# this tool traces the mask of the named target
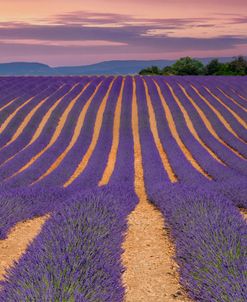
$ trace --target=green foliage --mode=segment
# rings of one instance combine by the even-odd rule
[[[139,74],[142,75],[239,75],[244,76],[242,75],[247,75],[247,60],[243,56],[239,56],[230,62],[222,63],[217,59],[212,60],[205,66],[198,60],[194,59],[190,57],[184,57],[175,62],[172,66],[167,66],[161,69],[156,66],[149,67],[140,71]]]
[[[180,59],[176,62],[176,63],[172,65],[172,69],[174,74],[177,75],[200,75],[204,74],[204,65],[199,60],[193,59],[189,57],[185,57]]]
[[[149,67],[145,69],[141,70],[139,74],[142,75],[162,75],[162,70],[161,70],[156,66],[153,66]]]
[[[162,74],[165,75],[172,75],[173,74],[173,70],[171,66],[167,66],[162,69]]]
[[[247,75],[247,62],[244,58],[243,56],[240,56],[236,58],[231,62],[229,64],[229,68],[231,72],[237,75]]]
[[[205,67],[205,71],[206,75],[216,75],[219,71],[220,70],[222,69],[224,64],[220,63],[218,59],[214,59]]]

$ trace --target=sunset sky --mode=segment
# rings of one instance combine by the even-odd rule
[[[0,62],[21,61],[36,61],[46,63],[52,66],[63,65],[84,65],[106,60],[125,59],[163,59],[176,58],[187,55],[199,57],[247,55],[247,0],[127,0],[123,1],[113,0],[44,0],[40,1],[26,0],[0,0]]]

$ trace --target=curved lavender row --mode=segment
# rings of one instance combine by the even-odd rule
[[[220,193],[223,195],[232,202],[235,206],[239,208],[243,208],[247,209],[247,197],[246,199],[247,193],[247,177],[242,176],[240,177],[232,177],[223,181],[213,182],[209,184],[209,189]]]
[[[148,86],[148,87],[156,117],[158,130],[161,142],[167,154],[168,159],[174,171],[178,178],[178,181],[193,183],[203,181],[205,180],[205,177],[201,175],[198,171],[193,168],[184,155],[180,148],[171,134],[171,132],[168,126],[167,120],[156,88],[154,84],[153,79],[146,77],[145,76],[145,80]]]
[[[215,231],[214,226],[218,232],[217,226],[230,234],[236,237],[228,237],[231,239],[238,241],[242,231],[242,227],[236,228],[235,221],[242,221],[238,212],[229,201],[215,193],[212,193],[208,190],[216,190],[220,191],[227,196],[229,196],[237,206],[246,204],[246,185],[246,178],[240,177],[228,168],[221,170],[224,174],[223,178],[213,166],[214,160],[210,160],[209,164],[205,164],[205,167],[209,167],[210,171],[221,181],[215,182],[210,182],[193,168],[184,157],[181,151],[174,141],[167,126],[167,122],[153,83],[151,79],[147,79],[148,85],[151,92],[151,97],[157,120],[157,124],[162,142],[165,149],[167,151],[169,160],[176,173],[179,177],[179,180],[204,185],[207,189],[199,192],[198,190],[193,188],[184,189],[186,187],[180,186],[166,186],[166,179],[161,186],[165,191],[164,196],[162,192],[162,201],[156,194],[155,197],[156,205],[159,205],[165,215],[167,215],[170,199],[172,199],[171,209],[172,215],[176,216],[179,212],[174,211],[180,211],[179,207],[181,208],[181,221],[175,221],[173,225],[171,224],[175,236],[176,230],[182,229],[185,244],[188,240],[188,244],[181,247],[179,247],[182,254],[187,252],[194,251],[196,255],[198,255],[197,251],[202,247],[204,241],[199,239],[204,238],[210,241],[203,251],[205,256],[204,258],[212,262],[217,261],[214,252],[208,254],[208,247],[212,246],[212,237],[201,237],[207,234],[207,226],[211,230]],[[7,232],[12,225],[18,221],[36,216],[43,215],[49,212],[53,212],[59,207],[60,214],[62,212],[64,220],[59,220],[61,217],[57,220],[66,226],[70,218],[69,205],[66,209],[60,205],[74,190],[84,186],[81,180],[92,181],[92,185],[96,184],[94,176],[85,178],[87,174],[83,174],[81,178],[78,178],[78,185],[75,181],[75,186],[74,186],[68,190],[56,189],[48,190],[48,199],[41,191],[45,192],[44,184],[56,185],[61,184],[60,180],[64,179],[65,173],[72,174],[67,171],[70,167],[73,161],[78,163],[77,155],[75,155],[75,149],[73,148],[66,158],[59,168],[55,170],[53,174],[46,178],[41,187],[33,188],[30,191],[34,193],[22,193],[21,198],[19,193],[12,193],[11,198],[7,197],[0,202],[3,206],[1,210],[3,211],[0,217],[1,220],[3,213],[10,213],[0,221],[4,224],[0,227],[0,231],[3,230],[3,238],[6,237]],[[43,246],[49,246],[49,242],[56,242],[56,238],[65,243],[68,238],[67,236],[63,234],[64,228],[59,226],[56,220],[52,219],[59,213],[57,212],[53,214],[52,218],[46,225],[50,226],[48,233],[44,231],[40,234],[38,239],[31,246],[28,253],[24,256],[19,264],[12,272],[9,282],[5,283],[5,293],[2,298],[0,295],[0,301],[6,301],[5,296],[9,297],[9,301],[13,301],[13,297],[15,297],[16,301],[25,301],[26,299],[31,293],[27,291],[25,293],[25,284],[21,282],[26,282],[27,285],[32,284],[33,280],[37,280],[38,285],[33,287],[34,289],[32,292],[36,300],[40,300],[40,294],[42,294],[41,301],[43,297],[43,283],[39,282],[47,271],[46,263],[50,264],[48,257],[52,255],[54,267],[60,263],[57,259],[57,251],[55,250],[51,253],[46,254]],[[145,97],[144,88],[140,78],[136,78],[137,84],[137,95],[140,129],[140,134],[143,152],[144,175],[148,194],[152,197],[152,193],[161,175],[162,179],[167,178],[166,174],[163,168],[152,137],[149,124],[147,107]],[[110,181],[111,185],[120,182],[121,187],[123,183],[127,186],[131,185],[133,188],[133,144],[130,123],[131,113],[132,87],[131,78],[127,78],[126,81],[125,96],[126,98],[123,102],[123,111],[121,117],[121,129],[120,142],[116,165],[114,172]],[[71,136],[71,132],[73,121],[67,122],[66,126],[55,146],[42,158],[45,159],[45,166],[41,159],[26,171],[8,183],[9,185],[18,186],[29,184],[31,180],[40,175],[42,171],[46,169],[47,158],[55,157],[57,156],[57,152],[62,150]],[[0,171],[0,173],[7,173],[8,167],[14,166],[14,163],[18,165],[18,159],[22,158],[23,154],[30,158],[31,156],[42,149],[51,135],[44,132],[41,139],[36,144],[18,156],[15,161],[7,164]],[[116,201],[116,196],[120,194],[118,190],[114,190],[114,198],[109,198],[117,203],[116,207],[120,212],[122,216],[125,212],[125,216],[119,222],[125,221],[127,215],[133,207],[136,202],[136,197],[124,197],[123,199]],[[101,153],[100,148],[104,139],[107,141],[111,141],[112,131],[107,131],[110,133],[104,133],[108,128],[107,124],[104,120],[102,127],[106,127],[100,136],[96,147],[94,156]],[[169,107],[174,114],[174,121],[180,125],[178,128],[180,135],[184,127],[187,128],[183,120],[177,122],[181,114],[174,104],[174,100],[171,99]],[[81,146],[87,150],[87,146],[83,147],[90,123],[90,118],[89,118],[84,132],[81,133],[80,138],[80,144],[78,143],[77,148],[80,159],[82,154]],[[51,280],[50,284],[44,284],[48,288],[47,293],[47,299],[54,299],[56,293],[61,296],[61,291],[56,291],[56,287]],[[229,296],[230,301],[235,301],[240,297],[237,295],[247,288],[240,288],[235,297],[233,290],[237,292],[235,288],[231,288],[234,284],[229,286],[225,291]],[[191,270],[181,262],[181,266],[184,273],[184,281],[186,286],[188,279],[190,285],[193,284],[194,279],[189,279]],[[183,223],[186,218],[186,214],[190,215],[192,211],[192,218],[185,222],[192,223],[196,220],[196,230],[192,227],[189,231],[185,229]],[[92,285],[84,281],[78,286],[87,286],[87,289],[94,289],[95,295],[99,294],[98,287],[95,290],[95,283]],[[197,156],[197,148],[194,139],[186,141],[186,144],[190,150],[191,146]],[[227,263],[237,270],[237,274],[242,269],[241,265],[238,267],[235,260],[231,261],[226,257]],[[216,244],[216,250],[220,256],[225,252],[224,247],[220,246],[220,240]],[[49,133],[53,133],[56,117],[54,121],[50,120],[46,129],[51,128]],[[82,301],[86,299],[84,295],[79,295],[78,292],[74,292],[76,301]],[[111,271],[114,276],[115,272],[119,272],[120,267],[116,261]],[[230,281],[238,285],[243,282],[241,274],[239,278],[231,279]],[[228,273],[227,269],[224,271],[220,269],[216,273],[220,277],[227,275],[227,278],[231,278],[224,272]],[[95,165],[97,158],[92,157],[89,165],[92,169],[96,169]],[[88,205],[91,210],[90,203],[88,201],[85,207],[84,203],[81,205],[75,201],[75,205],[86,210]],[[194,246],[192,238],[189,236],[195,231],[197,236],[195,238],[199,240]],[[109,240],[109,244],[115,240],[120,240],[121,233],[115,234],[116,238],[114,236]],[[66,245],[59,255],[59,259],[63,260],[66,253]],[[80,232],[77,237],[69,236],[71,240],[76,239],[76,243],[82,237]],[[198,160],[204,158],[203,162],[207,159],[209,155],[205,155],[198,154]],[[193,265],[202,262],[192,262],[194,259],[189,257],[185,260]],[[73,208],[75,216],[77,214],[87,215],[87,212],[81,212]],[[205,275],[198,275],[203,277],[205,282],[211,286],[210,282],[210,278],[205,278]],[[71,275],[66,275],[66,278],[62,279],[64,282],[72,280]],[[217,288],[213,291],[220,296],[222,288]],[[119,284],[120,274],[114,280],[114,284]],[[59,112],[57,109],[57,119],[60,117],[63,106],[62,105]],[[216,281],[219,286],[225,286],[222,281],[217,279]],[[105,165],[105,155],[100,168],[102,174],[102,169]],[[126,151],[129,154],[125,154],[125,150],[122,148],[127,148],[130,142],[130,150]],[[194,290],[193,295],[197,295],[196,291],[200,286],[200,284],[192,290]],[[96,214],[97,216],[99,210],[91,204]],[[95,105],[90,107],[95,116]],[[74,118],[76,112],[73,112],[68,119]],[[55,238],[53,241],[49,239],[47,233]],[[102,283],[105,288],[109,289],[108,283]],[[101,202],[107,205],[107,211],[108,209],[108,204],[105,199]],[[71,246],[76,247],[75,241],[71,241]],[[69,227],[69,232],[73,233],[75,229]],[[112,211],[112,200],[109,204],[110,211]],[[99,267],[90,265],[94,269],[98,271]],[[92,229],[95,224],[95,219],[89,223],[92,223]],[[90,239],[95,237],[93,234],[89,233]],[[109,259],[103,255],[100,260]],[[40,261],[39,255],[42,255],[44,261]],[[30,272],[30,274],[24,276],[23,272]],[[114,297],[108,297],[110,301],[114,301]],[[200,211],[206,212],[207,215],[202,215]],[[184,193],[183,189],[188,193],[188,198]],[[19,293],[15,290],[21,287],[21,289]],[[64,295],[64,299],[70,299],[66,295]],[[153,158],[148,157],[152,152]],[[126,204],[126,207],[123,211],[122,207]],[[75,263],[73,258],[71,267]],[[72,99],[69,97],[66,104]],[[61,264],[58,269],[64,268]],[[193,210],[190,212],[187,211],[188,208]],[[97,178],[101,174],[97,172]],[[238,190],[237,194],[233,193],[234,191]],[[74,254],[68,253],[69,257]],[[185,139],[190,135],[187,133]],[[106,150],[110,146],[105,146]],[[73,171],[75,166],[73,166],[71,171]],[[208,218],[208,220],[203,220],[203,218]],[[73,249],[76,254],[77,249]],[[38,272],[37,279],[35,274]],[[131,202],[131,205],[125,201]],[[100,243],[102,248],[102,239]],[[209,294],[203,292],[203,295]],[[128,128],[124,129],[127,124]],[[179,159],[180,154],[183,156]],[[83,249],[79,246],[80,251]],[[191,140],[192,144],[188,144]],[[31,195],[33,198],[27,197]],[[22,294],[25,296],[17,296]],[[213,301],[209,299],[205,301]],[[228,230],[228,227],[233,228]],[[43,262],[46,265],[42,266]],[[167,99],[167,92],[165,96]],[[49,183],[51,179],[53,182]],[[114,223],[119,221],[117,219]],[[88,228],[89,232],[92,230]],[[200,193],[200,197],[197,196]],[[174,217],[179,219],[180,217]],[[118,246],[120,247],[120,242]],[[115,289],[114,285],[112,287]]]
[[[1,200],[1,225],[0,229],[1,237],[5,237],[7,232],[11,226],[20,221],[32,218],[36,216],[43,215],[55,208],[58,203],[65,198],[64,192],[60,197],[60,191],[65,192],[60,189],[49,188],[49,189],[37,186],[37,188],[30,190],[24,187],[23,189],[17,190],[12,190],[8,193],[9,190],[4,190],[3,186],[0,191],[6,191],[5,196],[11,196],[11,198]],[[48,130],[54,125],[56,121],[55,117],[59,118],[64,107],[66,107],[66,102],[64,102],[52,116],[44,132],[45,136],[53,129]],[[10,161],[9,166],[14,165]],[[43,145],[38,144],[38,148],[39,147]],[[18,157],[16,161],[19,161]],[[55,195],[53,196],[53,190]],[[7,167],[6,171],[9,169]],[[58,190],[58,194],[56,193]]]
[[[22,186],[29,185],[35,181],[53,162],[64,148],[67,146],[73,132],[75,123],[80,112],[81,108],[85,102],[85,101],[82,95],[73,107],[60,134],[58,138],[52,146],[47,150],[33,163],[23,171],[10,179],[8,183],[12,183],[14,187],[18,186]],[[70,93],[70,101],[79,94],[82,90],[84,85],[78,84],[80,85],[75,88],[73,96]],[[43,149],[41,148],[36,152],[38,153]],[[44,147],[48,145],[48,141]],[[37,154],[35,152],[34,156]],[[45,131],[44,134],[45,137]]]
[[[36,181],[43,173],[47,171],[47,168],[51,166],[62,152],[64,151],[69,144],[73,135],[76,123],[79,117],[79,115],[88,99],[92,95],[95,90],[97,86],[102,80],[99,78],[93,81],[80,98],[80,99],[75,105],[70,114],[62,132],[59,137],[55,144],[35,163],[35,166],[31,166],[26,173],[32,173],[33,168],[37,167],[38,174],[34,176]],[[62,186],[66,179],[67,172],[71,169],[73,164],[73,160],[77,159],[77,164],[78,160],[74,149],[71,150],[72,157],[69,153],[67,156],[69,158],[69,162],[68,166],[64,166],[63,163],[66,159],[65,158],[59,167],[54,170],[51,174],[38,183],[38,185],[45,184],[51,186],[58,185]],[[84,144],[86,144],[86,137],[81,133],[80,137],[83,141]],[[88,127],[93,127],[93,119],[88,122]],[[46,166],[41,165],[45,157]],[[101,93],[98,93],[98,96],[105,91],[101,89]],[[90,129],[85,129],[86,131],[90,132]],[[97,105],[95,103],[95,111]],[[69,120],[73,119],[73,123]],[[61,165],[64,168],[60,168]]]
[[[246,77],[238,76],[212,76],[208,77],[202,76],[191,76],[189,77],[192,82],[196,80],[198,80],[202,83],[207,79],[213,83],[222,85],[226,84],[229,88],[239,92],[240,94],[243,93],[247,98],[246,81]],[[180,76],[179,78],[185,78]]]
[[[107,164],[108,157],[111,147],[113,135],[113,123],[115,110],[122,82],[122,77],[118,77],[114,82],[110,93],[107,101],[99,136],[96,146],[92,155],[85,169],[81,175],[74,181],[73,186],[80,188],[87,189],[97,186],[101,178],[105,168]]]
[[[1,134],[1,136],[0,149],[6,145],[11,139],[12,137],[18,129],[21,124],[25,118],[30,112],[33,108],[33,107],[37,105],[44,99],[48,97],[54,93],[58,88],[57,86],[52,86],[54,85],[50,86],[46,89],[42,91],[42,90],[33,98],[31,102],[25,105],[15,116],[13,120],[12,120]]]
[[[247,141],[247,137],[246,130],[233,116],[229,111],[212,96],[210,95],[202,85],[200,82],[194,81],[193,84],[197,89],[200,89],[200,93],[216,108],[227,121],[231,126],[234,131],[244,140]],[[208,84],[208,88],[211,89],[211,85],[209,86]]]
[[[125,84],[123,92],[123,97],[120,128],[119,140],[119,144],[115,166],[111,177],[109,181],[109,186],[122,184],[121,186],[131,189],[134,193],[134,147],[132,131],[131,117],[130,113],[132,109],[132,95],[133,91],[132,82],[132,77],[128,76],[125,80]],[[137,196],[135,200],[137,203]]]
[[[228,98],[219,90],[217,88],[215,84],[208,80],[201,84],[206,86],[205,87],[209,88],[213,94],[215,94],[226,106],[237,114],[242,120],[246,120],[247,118],[247,113]],[[243,127],[242,125],[241,127]]]
[[[16,97],[19,97],[24,94],[28,92],[28,90],[32,89],[34,85],[34,83],[29,79],[14,79],[10,81],[6,81],[5,85],[4,86],[2,90],[1,88],[0,95],[1,95],[0,104],[1,107],[5,105],[12,99]]]
[[[122,114],[120,141],[120,146],[117,158],[116,167],[110,181],[110,185],[118,185],[121,180],[121,186],[127,188],[132,188],[133,192],[134,175],[133,158],[133,145],[130,115],[132,95],[130,90],[131,86],[130,85],[132,80],[130,77],[126,82],[126,87],[124,93],[124,98]],[[13,191],[12,196],[23,194],[21,195],[24,197],[22,201],[15,197],[12,202],[2,202],[1,205],[2,212],[1,219],[2,224],[3,224],[1,232],[6,235],[9,228],[19,221],[30,219],[36,215],[38,216],[43,215],[52,210],[53,202],[46,204],[41,203],[35,198],[35,194],[42,196],[46,191],[49,197],[49,191],[55,189],[44,188],[44,184],[37,183],[36,188],[32,188],[31,192],[33,192],[32,199],[28,202],[29,198],[25,196],[21,189]],[[90,109],[95,112],[95,103]],[[89,116],[88,125],[89,126],[92,117]],[[74,187],[68,191],[74,192],[76,188]],[[83,135],[84,139],[88,130],[88,126],[86,131]],[[127,146],[122,150],[121,146]],[[27,188],[22,190],[29,192]],[[43,190],[43,193],[39,193],[39,190]],[[50,185],[49,180],[46,185]],[[54,177],[54,186],[56,183]],[[137,201],[136,197],[133,202]],[[24,202],[26,197],[27,202]],[[3,213],[9,213],[6,215]],[[58,201],[60,200],[57,196]],[[71,162],[71,157],[69,163]],[[56,206],[55,202],[54,206]]]
[[[238,77],[234,76],[236,77],[227,77],[227,82],[230,86],[231,89],[234,88],[241,94],[247,98],[246,80],[246,77]],[[224,83],[225,81],[225,77],[221,77],[221,79]]]
[[[202,154],[199,151],[198,161],[203,164],[207,163],[206,170],[216,179],[222,179],[235,176],[238,177],[238,173],[233,171],[235,170],[244,175],[247,175],[247,162],[241,159],[218,141],[212,136],[205,126],[196,110],[183,93],[180,87],[170,79],[166,79],[166,80],[174,90],[177,96],[189,115],[194,125],[197,132],[200,137],[211,150],[221,159],[230,167],[228,168],[217,162],[217,165],[211,161],[212,165],[206,158],[202,159],[200,158]],[[192,143],[188,147],[189,149],[193,146]],[[208,151],[204,151],[204,153]],[[179,82],[182,83],[182,81]]]
[[[35,142],[29,146],[24,150],[17,154],[11,161],[0,167],[0,181],[3,181],[6,177],[10,176],[24,165],[36,154],[47,145],[51,137],[54,132],[57,125],[60,117],[70,102],[73,98],[79,91],[78,87],[75,87],[69,94],[65,96],[61,102],[52,114],[43,131],[39,138]]]
[[[225,175],[218,177],[222,180],[217,181],[205,182],[205,177],[203,176],[191,166],[185,158],[183,154],[176,156],[176,148],[171,149],[173,139],[167,140],[171,135],[164,121],[165,119],[159,98],[157,95],[157,91],[151,78],[145,78],[146,82],[147,82],[153,105],[155,111],[160,138],[168,156],[169,161],[175,172],[180,182],[194,185],[197,183],[200,185],[204,183],[204,185],[207,183],[209,187],[219,191],[233,201],[236,206],[243,207],[247,207],[246,200],[247,189],[246,188],[247,178],[240,175],[234,171],[237,166],[239,171],[243,171],[241,172],[246,175],[246,166],[244,165],[242,160],[237,157],[233,163],[233,170],[225,168],[224,171]],[[231,153],[234,159],[234,154],[229,151],[230,154],[225,154],[229,161],[231,160]],[[192,109],[195,107],[191,106],[187,107],[191,117]],[[220,148],[219,155],[222,157],[224,148]],[[208,140],[211,135],[205,134],[203,138]],[[182,102],[185,107],[189,105],[189,102]],[[173,87],[176,88],[176,93],[178,93],[178,88],[174,83]],[[175,143],[175,147],[181,152],[180,148]],[[196,119],[193,115],[193,123]],[[171,85],[172,85],[172,81],[168,81]],[[217,141],[213,142],[214,146]],[[183,101],[183,97],[179,100]],[[197,128],[203,129],[201,126]],[[200,117],[199,120],[201,122]]]
[[[173,115],[174,121],[176,125],[179,134],[183,142],[191,153],[194,158],[203,169],[206,172],[214,179],[224,179],[227,175],[228,169],[221,164],[212,157],[191,134],[188,128],[184,118],[177,104],[176,104],[170,91],[163,81],[164,80],[158,79],[157,82],[162,89],[163,94],[165,95],[166,101]]]
[[[1,96],[0,101],[0,107],[7,104],[11,99],[15,98],[19,98],[23,95],[27,94],[31,90],[34,88],[39,86],[41,82],[47,82],[47,85],[51,84],[49,83],[56,84],[60,85],[63,81],[64,84],[71,82],[71,81],[66,80],[66,77],[62,80],[58,78],[34,78],[20,77],[16,78],[14,77],[10,77],[3,87],[0,92]],[[0,85],[4,81],[1,77],[0,81]]]
[[[140,141],[142,149],[142,156],[144,168],[146,162],[148,166],[146,174],[144,171],[144,180],[146,184],[146,178],[148,177],[152,179],[156,182],[161,181],[165,183],[169,183],[170,181],[168,175],[163,166],[160,156],[156,147],[152,133],[150,129],[149,117],[147,104],[144,85],[142,80],[139,76],[135,78],[136,84],[136,94],[138,110],[139,127],[140,137]],[[147,180],[147,184],[149,183]]]
[[[157,198],[157,194],[152,199],[157,207],[158,206],[169,223],[176,243],[177,251],[177,260],[180,265],[182,278],[181,281],[186,288],[190,289],[190,293],[192,297],[201,301],[214,301],[210,298],[208,298],[208,286],[202,294],[202,289],[204,286],[200,286],[200,281],[197,288],[193,278],[193,272],[197,273],[197,264],[200,263],[195,257],[185,258],[187,256],[186,252],[191,252],[195,248],[195,256],[202,246],[204,247],[205,238],[200,239],[204,235],[205,229],[204,221],[201,223],[202,216],[206,213],[202,212],[201,216],[196,212],[194,221],[196,221],[195,226],[199,227],[194,231],[201,241],[193,243],[189,238],[193,239],[195,234],[189,230],[185,234],[186,230],[183,227],[183,221],[181,222],[182,218],[186,219],[188,215],[186,208],[180,205],[180,201],[192,211],[192,217],[189,217],[188,222],[192,221],[193,225],[194,212],[193,214],[194,208],[197,205],[200,212],[201,202],[198,206],[197,202],[199,197],[197,195],[192,197],[193,206],[189,206],[189,203],[187,199],[184,200],[184,191],[179,195],[180,184],[176,185],[172,195],[170,187],[174,188],[173,186],[167,186],[163,181],[160,187],[164,193],[164,201]],[[227,204],[230,209],[230,213],[226,210],[223,215],[227,216],[227,229],[225,226],[225,221],[223,216],[223,221],[220,226],[219,235],[222,228],[225,232],[224,235],[228,237],[228,233],[233,236],[229,238],[228,244],[231,248],[232,240],[236,238],[237,243],[241,240],[242,230],[244,229],[246,234],[246,227],[237,210],[228,200]],[[234,285],[235,283],[237,289],[241,287],[236,295],[243,299],[238,301],[244,301],[245,293],[246,288],[241,285],[245,283],[243,273],[244,267],[237,267],[245,257],[244,252],[244,243],[242,243],[240,259],[239,262],[229,259],[229,263],[235,268],[238,275],[237,278],[227,275],[229,279],[229,283],[232,288],[228,288],[227,294],[231,297],[229,300],[234,301],[236,291]],[[157,182],[153,178],[150,170],[156,168],[149,165],[149,162],[144,160],[143,163],[144,167],[145,183],[148,195],[152,198],[152,190],[157,189]],[[215,205],[215,201],[212,197],[212,193],[210,193],[210,197],[206,200],[202,196],[202,204],[210,202],[211,208],[204,210],[208,210],[208,218],[212,217],[212,223],[214,223],[222,212],[222,204],[221,202]],[[210,255],[211,250],[203,250],[204,254],[202,258],[206,258],[210,269],[212,270],[212,278],[215,274],[214,267],[217,260],[217,253],[222,256],[225,252],[220,241],[216,247],[216,254]],[[214,290],[216,296],[225,296],[219,291],[221,290],[222,282],[221,283],[223,273],[219,269],[220,273],[216,272],[219,278],[210,283],[210,276],[206,276],[204,273],[198,275],[201,281],[210,284]],[[242,229],[232,227],[231,220],[235,220],[234,222],[239,224],[239,218],[241,222]],[[205,183],[211,190],[212,184],[216,186],[216,183],[204,181],[200,184],[205,186]],[[172,212],[173,216],[170,218],[167,213],[168,209]],[[182,216],[178,216],[177,212],[181,209]],[[211,242],[206,242],[206,246],[212,246]],[[232,210],[235,216],[236,217],[232,218]],[[222,299],[215,299],[215,301],[222,301]],[[215,283],[218,287],[215,292]],[[188,240],[187,245],[183,244]],[[213,236],[210,240],[214,241]],[[225,204],[223,204],[224,210],[225,208]],[[187,268],[191,265],[191,269]],[[221,241],[224,242],[224,237]],[[215,225],[211,227],[214,229]],[[176,237],[177,233],[180,234]],[[205,257],[209,254],[208,258]],[[224,267],[222,264],[222,270]]]
[[[42,106],[35,113],[32,118],[26,126],[21,135],[17,139],[4,149],[0,151],[0,156],[1,158],[0,163],[4,162],[8,158],[15,154],[29,143],[35,131],[39,125],[43,117],[52,106],[57,100],[65,95],[71,88],[69,85],[59,85],[58,87],[50,88],[48,93],[48,98]],[[89,80],[85,78],[85,81],[80,84],[86,84]],[[39,96],[39,100],[44,100],[44,96]],[[39,104],[39,101],[37,101],[37,104],[33,104],[33,100],[31,105],[35,106]],[[15,123],[17,116],[13,122]]]
[[[20,87],[20,89],[18,89],[15,87],[13,87],[13,89],[11,92],[9,91],[5,93],[3,92],[0,93],[1,101],[0,105],[1,105],[0,125],[1,124],[2,124],[9,114],[14,111],[14,110],[18,105],[15,104],[23,102],[19,100],[24,99],[25,99],[25,96],[29,97],[30,90],[32,91],[34,87],[32,85],[28,91],[24,90],[24,88],[22,92]],[[12,87],[8,88],[11,89],[11,88]]]
[[[0,113],[0,124],[1,126],[4,122],[9,116],[11,114],[16,110],[18,109],[18,107],[24,104],[24,102],[28,101],[30,98],[35,97],[43,90],[47,90],[49,86],[48,82],[43,82],[37,87],[38,86],[33,87],[20,97],[18,97],[16,101],[15,101],[10,105],[2,110]]]
[[[0,92],[0,108],[6,105],[13,99],[16,97],[20,96],[25,90],[24,89],[25,84],[23,83],[11,83],[11,84],[6,81],[2,88]]]
[[[29,122],[26,128],[24,129],[22,134],[13,142],[11,144],[0,151],[0,164],[1,164],[6,160],[12,156],[17,153],[28,144],[32,137],[35,131],[39,125],[41,120],[45,114],[49,109],[55,102],[69,91],[71,87],[68,84],[60,89],[52,95],[47,100],[35,114]]]
[[[215,88],[219,88],[221,89],[228,95],[232,98],[241,106],[245,108],[247,108],[247,102],[240,98],[238,94],[237,96],[237,93],[232,90],[231,91],[231,86],[229,87],[228,83],[229,83],[226,79],[224,82],[218,81],[217,82],[217,78],[214,83]],[[210,78],[208,81],[210,82]]]
[[[246,277],[245,273],[246,265],[246,244],[247,226],[237,209],[233,206],[229,200],[216,193],[213,193],[205,189],[201,189],[179,185],[163,186],[155,193],[150,193],[150,199],[161,211],[166,218],[167,224],[171,227],[171,231],[176,247],[176,258],[177,262],[180,266],[180,278],[181,282],[189,291],[189,295],[197,301],[234,301],[245,302],[247,294]]]
[[[72,149],[68,153],[58,167],[42,180],[37,183],[39,185],[43,184],[51,186],[57,185],[62,186],[68,178],[72,175],[78,164],[81,158],[86,151],[90,143],[93,133],[95,118],[102,99],[106,92],[109,85],[111,79],[105,78],[101,84],[102,77],[94,81],[88,88],[83,97],[83,106],[95,91],[96,87],[100,84],[100,88],[93,99],[92,103],[89,108],[85,118],[84,125],[82,129],[79,137]],[[36,178],[46,172],[48,167],[50,167],[60,155],[68,145],[71,140],[75,128],[74,126],[67,130],[71,130],[68,141],[66,145],[62,145],[64,142],[64,136],[66,136],[66,127],[57,141],[54,145],[45,156],[49,163],[45,168],[46,169],[42,168],[42,159],[38,160],[36,166],[40,165],[40,168],[36,168],[44,173],[36,175]],[[80,110],[76,110],[79,115],[82,109],[81,106]],[[75,122],[76,124],[78,117],[76,114]],[[32,165],[29,170],[32,171]],[[63,147],[62,149],[61,144]]]
[[[0,194],[0,240],[6,239],[8,233],[11,227],[13,227],[16,223],[30,219],[36,217],[45,215],[50,212],[57,208],[62,201],[70,194],[70,193],[60,188],[47,188],[43,187],[10,189],[6,187],[2,186],[0,189],[1,193]]]
[[[119,302],[123,300],[124,294],[124,289],[121,283],[121,277],[123,270],[121,259],[123,237],[127,227],[126,218],[128,214],[133,208],[132,195],[127,192],[123,193],[119,190],[112,192],[107,189],[100,189],[86,194],[77,194],[68,201],[68,205],[61,206],[44,225],[42,232],[29,247],[17,266],[10,270],[6,281],[2,283],[4,288],[0,294],[0,301],[8,301],[15,302],[31,300],[36,301],[65,301],[86,302],[104,301]]]
[[[37,81],[33,81],[31,80],[27,85],[22,93],[19,96],[20,91],[19,90],[16,95],[15,90],[14,93],[13,98],[16,97],[18,99],[1,112],[3,113],[4,111],[5,115],[11,114],[18,106],[22,104],[23,101],[33,96],[38,93],[42,90],[47,88],[49,85],[49,81],[47,80],[42,80],[38,83],[35,82]],[[9,98],[6,103],[7,103],[11,100]]]
[[[243,143],[239,140],[231,133],[225,128],[214,113],[202,99],[195,92],[190,86],[187,80],[188,79],[184,79],[183,83],[179,78],[179,82],[181,82],[188,93],[200,108],[205,114],[215,130],[222,139],[230,146],[236,150],[237,150],[243,155],[247,158],[247,152],[245,144]]]

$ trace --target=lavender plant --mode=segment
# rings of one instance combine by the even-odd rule
[[[246,223],[236,208],[228,199],[217,193],[197,187],[190,187],[183,185],[177,185],[163,186],[158,187],[156,192],[150,194],[150,199],[161,211],[165,217],[168,225],[171,229],[171,234],[176,247],[176,259],[180,267],[181,282],[189,291],[190,296],[196,301],[211,302],[228,302],[235,301],[242,302],[246,301],[247,291],[246,261],[247,257],[247,227]]]
[[[22,302],[27,301],[85,301],[100,302],[105,301],[118,302],[123,300],[124,290],[120,280],[123,269],[120,259],[122,251],[121,245],[126,227],[126,217],[135,204],[135,196],[127,190],[123,192],[119,189],[112,190],[106,189],[97,189],[90,192],[76,194],[56,210],[45,224],[41,233],[29,247],[27,251],[16,266],[8,272],[6,279],[2,284],[4,289],[0,293],[0,301]]]

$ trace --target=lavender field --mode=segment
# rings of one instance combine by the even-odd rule
[[[87,76],[81,77],[0,77],[0,242],[3,247],[14,225],[43,217],[40,230],[13,264],[5,264],[0,244],[0,258],[3,263],[0,269],[0,301],[80,301],[84,302],[161,301],[245,302],[247,295],[247,226],[246,222],[247,192],[247,77],[165,77],[161,76],[145,77],[124,77]],[[163,222],[159,231],[168,233],[167,237],[174,250],[178,284],[183,294],[165,294],[167,282],[160,271],[157,281],[150,272],[149,291],[155,293],[145,300],[141,298],[141,292],[147,293],[140,287],[140,296],[136,298],[134,284],[139,277],[145,285],[145,275],[139,276],[137,270],[132,270],[132,249],[141,247],[141,239],[135,244],[126,242],[136,226],[137,236],[145,236],[144,228],[138,220],[144,210],[149,215],[154,210]],[[165,245],[160,245],[161,258],[166,249]],[[159,281],[159,290],[154,289]],[[153,242],[157,241],[153,231]]]

